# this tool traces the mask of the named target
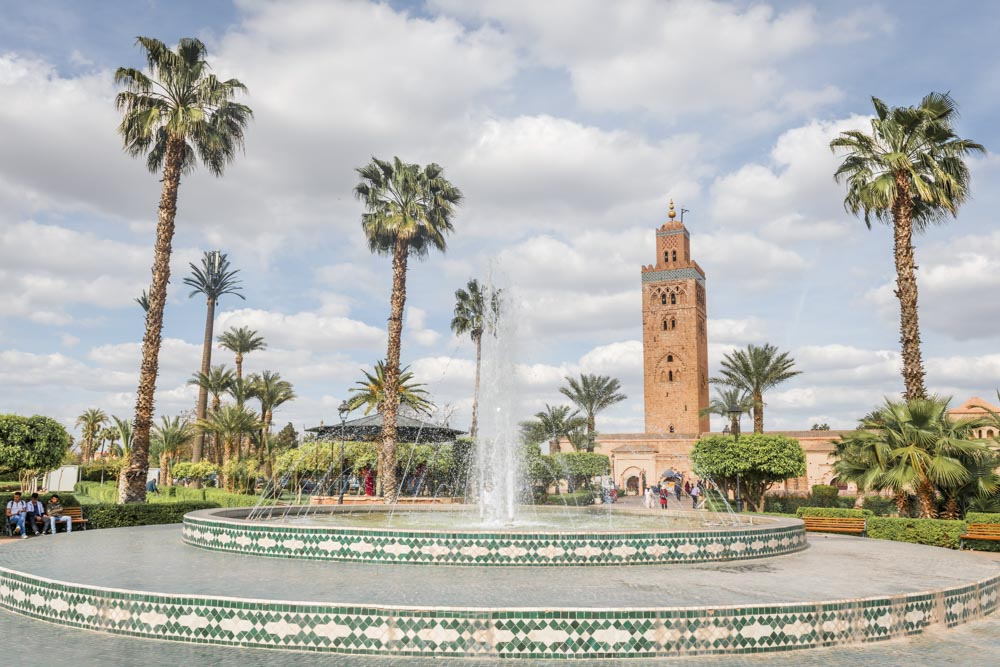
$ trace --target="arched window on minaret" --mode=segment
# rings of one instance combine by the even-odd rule
[[[673,357],[672,354],[668,354],[667,358],[667,362],[670,363],[674,362],[673,361]]]
[[[669,433],[674,433],[675,431],[675,429],[673,425],[670,425],[669,428]]]
[[[672,261],[676,262],[677,260],[677,252],[678,251],[674,250],[672,252]]]
[[[672,330],[676,328],[676,320],[672,318],[670,321],[670,329]]]
[[[666,305],[667,303],[667,297],[665,293],[662,293],[661,296],[661,305]]]
[[[665,330],[665,331],[669,329],[668,324],[669,326],[669,322],[666,320],[664,320],[663,323],[663,330]]]
[[[671,370],[669,371],[668,372],[668,381],[672,382],[674,379],[673,371]]]
[[[675,293],[671,293],[670,298],[670,304],[672,305],[676,305],[677,301]]]
[[[670,262],[669,261],[669,251],[664,251],[664,263]]]

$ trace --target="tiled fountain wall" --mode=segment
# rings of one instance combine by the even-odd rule
[[[239,510],[205,510],[189,514],[184,518],[183,539],[187,544],[211,550],[275,557],[319,560],[448,565],[496,566],[629,565],[723,561],[769,557],[798,551],[807,547],[802,521],[777,519],[761,525],[687,531],[551,533],[417,531],[345,528],[323,525],[301,525],[239,520]]]
[[[64,625],[124,635],[188,642],[360,654],[528,658],[633,658],[776,651],[887,639],[920,632],[934,624],[956,625],[995,611],[1000,576],[952,589],[887,597],[778,606],[594,610],[355,607],[200,596],[177,596],[74,585],[27,575],[0,568],[0,606],[17,613]]]

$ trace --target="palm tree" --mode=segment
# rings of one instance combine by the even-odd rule
[[[725,355],[721,363],[721,377],[711,379],[712,383],[739,389],[749,394],[753,402],[754,433],[763,433],[763,392],[801,373],[793,370],[794,360],[785,352],[779,353],[777,348],[769,343],[759,347],[750,343],[746,350],[736,350]]]
[[[122,135],[126,151],[134,157],[146,156],[146,166],[153,174],[162,171],[162,189],[159,208],[154,257],[135,414],[132,452],[119,477],[119,500],[125,503],[145,501],[150,435],[165,303],[170,273],[170,259],[181,173],[194,169],[199,158],[216,175],[221,175],[243,145],[244,130],[252,115],[251,108],[232,101],[235,96],[247,90],[237,79],[221,80],[211,73],[205,60],[206,48],[200,40],[188,38],[181,39],[175,51],[153,38],[139,37],[137,42],[145,54],[150,76],[135,68],[118,68],[114,81],[125,88],[116,96],[116,106],[123,116],[118,132]]]
[[[545,410],[536,413],[534,421],[522,423],[522,427],[530,441],[539,442],[546,440],[550,441],[550,452],[557,453],[560,449],[559,440],[564,437],[573,444],[572,433],[587,426],[588,420],[582,416],[570,406],[552,406],[545,404]]]
[[[476,360],[470,438],[475,439],[478,426],[478,405],[481,364],[482,337],[484,330],[488,328],[495,333],[496,322],[499,317],[501,290],[491,289],[487,295],[476,279],[470,279],[466,289],[458,289],[455,293],[456,302],[451,328],[458,335],[468,333],[476,346]]]
[[[383,403],[386,399],[386,363],[380,360],[376,365],[374,374],[361,370],[366,379],[356,382],[358,386],[348,390],[354,395],[347,401],[351,411],[363,407],[365,416],[374,410],[383,416],[383,424],[385,412]],[[408,366],[401,369],[398,386],[397,402],[419,413],[430,415],[436,406],[429,399],[429,392],[424,389],[425,384],[413,382],[413,373],[411,373]]]
[[[116,442],[120,438],[120,434],[117,429],[117,428],[109,426],[102,429],[99,435],[101,452],[104,452],[104,443],[107,443],[107,451],[108,455],[115,457],[119,456],[120,452],[116,446]]]
[[[261,423],[254,414],[241,405],[226,405],[222,406],[207,418],[196,423],[196,427],[201,431],[211,433],[223,441],[223,454],[222,463],[223,467],[222,482],[227,489],[231,488],[230,480],[225,466],[235,455],[236,447],[243,435],[260,428]]]
[[[588,438],[587,452],[594,450],[595,417],[597,413],[619,402],[626,400],[627,396],[619,392],[620,386],[619,380],[608,376],[581,374],[579,380],[568,377],[563,378],[568,382],[569,387],[562,387],[559,391],[564,395],[586,415],[586,431]]]
[[[259,375],[251,375],[250,395],[258,400],[261,405],[261,448],[265,464],[265,477],[270,477],[270,459],[269,436],[274,410],[281,405],[297,398],[291,383],[282,379],[278,373],[265,370]]]
[[[236,378],[243,379],[242,366],[244,355],[254,351],[263,350],[268,348],[264,339],[258,332],[247,327],[232,327],[219,336],[218,341],[222,347],[229,350],[235,354]]]
[[[948,94],[930,93],[915,107],[890,107],[878,98],[871,98],[877,115],[871,122],[872,134],[855,131],[844,132],[830,143],[831,150],[843,149],[847,155],[833,176],[837,182],[846,181],[845,209],[854,215],[863,213],[865,224],[871,229],[872,218],[893,226],[897,288],[895,292],[900,303],[900,335],[906,400],[926,397],[919,333],[917,288],[912,240],[913,231],[921,232],[934,223],[944,222],[948,215],[955,216],[969,193],[969,172],[963,158],[972,153],[985,153],[983,145],[956,136],[952,125],[958,114],[956,104]]]
[[[221,396],[231,390],[235,382],[235,375],[223,364],[210,367],[208,373],[195,373],[187,384],[199,386],[200,390],[212,396],[212,413],[217,412],[221,404]],[[216,463],[220,462],[222,454],[218,446],[218,442],[214,442],[213,445]],[[202,431],[192,448],[197,445],[203,432]]]
[[[153,427],[153,438],[160,450],[160,477],[159,484],[166,486],[172,484],[172,476],[170,472],[170,468],[180,449],[192,441],[195,437],[195,431],[193,427],[188,421],[178,417],[169,418],[165,416],[161,418],[161,425]]]
[[[382,462],[384,496],[391,501],[396,495],[396,424],[400,371],[401,335],[406,293],[406,273],[409,256],[426,257],[431,246],[443,252],[446,248],[445,236],[452,231],[451,217],[462,198],[461,191],[444,178],[442,167],[432,163],[421,169],[418,165],[404,163],[396,156],[392,162],[372,158],[372,162],[357,170],[362,180],[354,189],[356,197],[363,202],[366,210],[362,215],[362,224],[371,252],[392,257],[393,278],[390,306],[385,376],[385,394],[380,454]]]
[[[132,423],[112,415],[112,420],[122,442],[122,456],[126,457],[130,455],[133,435]]]
[[[108,419],[106,414],[102,410],[95,408],[90,408],[76,418],[76,425],[82,427],[82,434],[81,451],[83,464],[87,464],[91,461],[94,451],[94,441],[100,432],[102,427],[106,424]]]
[[[142,308],[145,313],[148,313],[150,306],[149,298],[147,290],[143,290],[142,294],[133,300]]]
[[[188,298],[201,294],[206,297],[207,309],[202,352],[201,373],[208,373],[211,363],[215,307],[219,298],[226,294],[232,294],[246,300],[241,293],[240,281],[235,277],[239,270],[231,270],[227,255],[218,251],[204,253],[201,268],[191,262],[192,275],[184,278],[184,283],[193,288]],[[204,420],[207,406],[207,392],[205,387],[200,387],[196,411],[196,420]],[[198,463],[201,459],[205,433],[201,433],[192,448],[192,462]]]
[[[730,430],[736,432],[739,427],[738,423],[739,415],[751,413],[753,406],[753,400],[745,390],[733,387],[723,388],[716,388],[716,395],[710,402],[708,406],[699,411],[699,417],[718,415],[730,421]]]

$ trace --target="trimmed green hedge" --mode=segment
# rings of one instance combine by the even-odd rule
[[[835,518],[870,518],[874,516],[870,510],[860,509],[853,509],[822,507],[802,507],[797,510],[796,515],[801,518],[807,516],[812,517]]]
[[[57,493],[63,506],[68,507],[72,506],[75,507],[81,504],[77,498],[71,493]],[[13,493],[0,493],[0,515],[8,502],[13,500]],[[47,503],[53,493],[40,493],[39,498],[43,505]],[[23,494],[21,499],[27,502],[30,498],[30,494]]]
[[[887,517],[875,517],[867,519],[867,533],[870,538],[881,539],[943,547],[953,549],[959,549],[960,535],[966,531],[966,522],[960,520],[916,519]]]
[[[554,494],[548,496],[545,502],[548,505],[559,505],[584,506],[593,505],[598,493],[588,490],[582,490],[570,493]]]
[[[871,495],[865,497],[863,501],[863,508],[872,511],[877,516],[888,516],[892,514],[896,514],[898,509],[893,498]]]
[[[88,528],[109,528],[180,523],[186,513],[198,510],[220,507],[217,503],[197,502],[176,503],[132,504],[121,505],[105,503],[86,506],[84,510],[84,518],[89,519]]]
[[[249,507],[256,506],[260,500],[259,496],[253,495],[235,494],[214,487],[198,489],[176,486],[160,487],[159,493],[147,493],[147,503],[152,504],[172,504],[188,502],[202,503],[206,502],[213,503],[221,507]],[[75,486],[76,492],[98,503],[116,504],[118,500],[118,492],[116,483],[78,482]]]

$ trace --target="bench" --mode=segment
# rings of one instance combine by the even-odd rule
[[[82,517],[82,507],[63,507],[63,517],[71,517],[74,529],[79,525],[83,530],[87,530],[88,520]],[[56,529],[63,523],[61,520],[57,520]]]
[[[968,525],[966,533],[960,536],[960,549],[964,548],[964,540],[1000,541],[1000,524],[978,524],[974,523]]]
[[[866,518],[838,517],[808,517],[803,517],[806,530],[810,532],[821,532],[851,534],[856,534],[864,536],[866,532]]]

